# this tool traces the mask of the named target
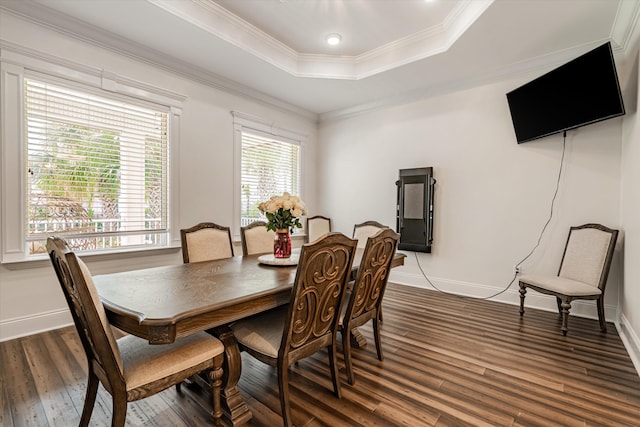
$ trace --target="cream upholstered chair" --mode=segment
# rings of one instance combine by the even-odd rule
[[[367,242],[367,238],[372,236],[382,229],[390,228],[376,221],[367,221],[362,223],[354,225],[353,236],[354,239],[358,240],[358,248],[364,248]]]
[[[211,222],[202,222],[192,227],[180,230],[183,259],[183,263],[214,260],[233,257],[233,246],[229,227],[225,227]]]
[[[267,223],[263,221],[255,221],[241,228],[241,237],[243,252],[244,256],[259,254],[272,253],[274,249],[275,232],[267,229]]]
[[[568,331],[568,319],[572,300],[580,299],[597,300],[597,309],[601,331],[606,333],[606,323],[604,309],[604,292],[618,234],[618,230],[608,228],[599,224],[587,224],[579,226],[571,227],[569,233],[563,256],[557,276],[524,275],[519,277],[520,297],[520,316],[524,315],[524,303],[527,287],[544,294],[555,295],[559,312],[562,319],[562,332],[565,336]]]
[[[341,397],[340,385],[337,362],[336,339],[340,310],[351,271],[356,242],[340,233],[329,233],[315,242],[303,244],[289,305],[233,323],[231,327],[241,349],[261,361],[277,368],[280,401],[284,426],[293,425],[289,403],[288,368],[292,363],[310,356],[321,349],[327,348],[334,391],[336,397]]]
[[[349,294],[348,304],[344,305],[339,328],[341,334],[344,358],[348,380],[350,384],[355,384],[355,376],[353,372],[351,357],[350,333],[353,329],[363,325],[372,320],[373,324],[374,337],[378,359],[383,361],[380,332],[380,313],[382,300],[387,284],[392,262],[400,236],[391,229],[387,228],[379,231],[373,236],[368,238],[353,286]]]
[[[307,242],[313,242],[324,235],[331,232],[331,222],[330,218],[318,215],[307,218]]]
[[[128,402],[148,397],[179,383],[200,372],[207,371],[212,387],[212,413],[215,424],[219,425],[221,416],[220,394],[224,346],[221,341],[204,332],[192,335],[166,345],[150,345],[146,340],[130,335],[115,340],[105,311],[88,269],[82,260],[71,251],[64,240],[51,236],[47,241],[47,249],[70,310],[88,362],[88,385],[80,425],[87,426],[90,420],[100,381],[112,397],[113,405],[112,426],[124,426]]]

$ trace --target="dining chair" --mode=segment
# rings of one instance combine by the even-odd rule
[[[519,277],[520,307],[520,316],[524,316],[524,304],[527,287],[541,293],[555,296],[562,323],[561,329],[564,336],[568,331],[568,319],[572,301],[577,299],[586,300],[596,300],[598,317],[601,331],[606,333],[606,322],[604,308],[604,293],[619,231],[599,224],[583,224],[585,225],[571,227],[569,233],[557,276],[531,275],[523,275]]]
[[[327,233],[331,232],[331,222],[330,218],[324,216],[318,215],[307,218],[307,242],[313,242]]]
[[[380,331],[380,314],[382,301],[387,284],[391,267],[391,263],[395,254],[400,235],[389,228],[379,230],[374,236],[368,238],[358,269],[353,286],[348,294],[348,303],[343,306],[339,329],[342,339],[342,345],[348,381],[352,386],[355,382],[355,377],[352,366],[350,337],[352,330],[373,320],[373,327],[374,337],[378,360],[383,361]]]
[[[303,244],[289,304],[273,310],[233,323],[231,327],[241,349],[261,361],[277,368],[279,392],[283,422],[286,427],[293,425],[289,400],[288,369],[291,364],[312,355],[323,348],[327,348],[334,393],[340,399],[341,393],[337,362],[336,339],[340,312],[351,270],[357,242],[338,232],[331,232],[315,242]]]
[[[358,249],[363,249],[366,245],[368,238],[374,235],[382,229],[390,228],[376,221],[370,220],[359,224],[354,224],[353,237],[354,239],[358,240]],[[381,321],[383,320],[381,309],[378,313],[379,315],[379,320]]]
[[[367,242],[367,238],[372,236],[382,229],[390,228],[376,221],[371,220],[358,224],[354,224],[353,237],[354,239],[358,240],[358,248],[364,248]]]
[[[267,223],[263,221],[255,221],[241,228],[241,238],[243,253],[244,256],[258,254],[273,253],[274,247],[275,232],[267,229]]]
[[[231,236],[230,228],[210,222],[202,222],[192,227],[180,230],[183,261],[185,263],[214,260],[233,257],[233,246]]]
[[[180,383],[186,379],[205,371],[211,384],[212,404],[211,414],[215,424],[219,426],[222,413],[220,399],[224,347],[221,341],[204,332],[194,334],[165,345],[151,345],[145,340],[129,334],[116,340],[89,270],[85,264],[68,246],[64,240],[56,237],[49,237],[46,245],[55,271],[70,310],[88,362],[88,385],[80,425],[87,426],[90,420],[100,382],[112,397],[112,426],[124,426],[128,402],[145,398]]]

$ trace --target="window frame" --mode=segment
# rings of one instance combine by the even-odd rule
[[[264,119],[259,118],[248,114],[236,111],[232,111],[234,131],[234,168],[233,191],[233,210],[232,233],[235,242],[240,242],[241,210],[241,190],[242,132],[254,133],[271,136],[279,140],[286,142],[288,141],[299,146],[299,169],[300,179],[299,184],[300,192],[299,197],[304,201],[305,177],[305,170],[306,146],[308,135],[289,129],[284,128]],[[304,233],[301,229],[299,232]]]
[[[3,50],[0,63],[0,90],[3,94],[0,106],[0,118],[1,122],[0,147],[2,151],[0,180],[0,264],[20,263],[47,259],[47,254],[29,255],[26,227],[26,143],[25,132],[26,128],[24,82],[25,77],[61,84],[74,89],[87,90],[108,98],[125,99],[133,104],[151,104],[164,107],[168,115],[168,147],[169,155],[167,171],[167,218],[168,236],[164,245],[107,249],[96,251],[82,251],[83,254],[112,254],[148,251],[180,246],[178,193],[180,121],[184,96],[129,79],[102,69],[92,68],[61,59],[31,56],[21,52]]]

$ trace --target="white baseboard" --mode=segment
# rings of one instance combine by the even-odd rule
[[[5,320],[0,322],[0,342],[72,325],[71,315],[67,309],[62,309],[19,318]],[[616,307],[610,306],[605,306],[605,316],[607,320],[615,323],[624,344],[637,371],[640,376],[640,339],[623,314],[618,321]],[[437,278],[429,278],[429,281],[441,291],[454,294],[478,298],[486,298],[496,294],[503,289],[497,287],[473,283]],[[421,275],[397,271],[392,271],[389,280],[395,283],[421,288],[434,289],[432,285]],[[551,296],[529,292],[526,301],[528,307],[555,312],[557,308],[555,299]],[[597,319],[597,310],[593,301],[575,301],[571,311],[572,315]],[[510,288],[496,296],[489,299],[519,306],[519,293],[515,281]]]
[[[640,376],[640,339],[637,334],[633,329],[624,314],[621,314],[619,322],[616,322],[616,326],[623,343],[628,352],[634,366]]]
[[[475,283],[457,281],[433,277],[429,278],[430,283],[420,274],[392,271],[389,280],[396,283],[428,289],[438,290],[448,293],[476,298],[488,299],[519,306],[520,298],[518,282],[514,282],[506,291],[502,292],[504,288]],[[526,298],[526,307],[538,309],[546,311],[557,312],[557,305],[555,297],[538,293],[534,291],[528,291]],[[593,319],[597,319],[597,309],[595,301],[579,301],[572,301],[571,315]],[[605,318],[611,322],[617,322],[617,306],[605,305]]]
[[[486,298],[496,294],[503,290],[502,288],[480,284],[430,277],[428,282],[423,275],[391,270],[389,281],[400,284],[422,288],[439,290],[448,293],[478,298]],[[624,345],[639,375],[640,375],[640,340],[628,321],[622,314],[618,320],[617,307],[605,304],[605,319],[615,324]],[[548,311],[557,312],[557,306],[555,297],[531,291],[526,294],[526,307]],[[588,318],[597,319],[597,309],[595,301],[572,301],[571,315]],[[519,287],[515,280],[507,290],[494,297],[488,299],[518,306],[520,302]]]
[[[0,342],[22,337],[42,332],[72,325],[73,321],[70,313],[68,309],[62,309],[53,311],[45,312],[30,316],[5,320],[0,322]]]

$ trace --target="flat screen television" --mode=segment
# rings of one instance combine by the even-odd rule
[[[626,114],[624,107],[611,46],[608,42],[508,93],[507,98],[517,141],[522,143]]]

